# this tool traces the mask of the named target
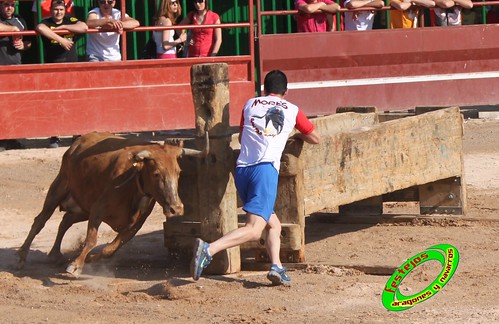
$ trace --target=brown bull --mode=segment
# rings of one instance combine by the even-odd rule
[[[209,147],[207,135],[205,149],[201,151],[192,150],[173,145],[152,143],[127,139],[107,133],[90,133],[77,139],[64,154],[59,173],[49,188],[42,210],[36,218],[24,243],[18,252],[20,268],[24,265],[31,244],[36,235],[40,232],[57,207],[66,212],[60,224],[54,245],[49,254],[50,258],[57,259],[63,257],[60,250],[63,236],[73,224],[88,220],[87,236],[81,253],[65,270],[77,276],[81,273],[85,261],[91,261],[103,257],[110,257],[124,244],[132,238],[142,226],[157,202],[162,206],[165,217],[183,214],[183,205],[177,192],[180,169],[177,159],[183,155],[188,156],[202,157],[208,154]],[[100,253],[92,255],[88,254],[97,244],[97,231],[102,221],[118,233],[115,239],[104,247]]]

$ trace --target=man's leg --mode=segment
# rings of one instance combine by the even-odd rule
[[[272,214],[269,220],[267,227],[268,233],[266,243],[266,248],[272,263],[271,268],[266,277],[275,285],[282,285],[289,286],[291,283],[291,278],[287,274],[287,268],[282,266],[280,259],[280,246],[281,242],[280,238],[281,232],[281,224],[276,214]]]
[[[209,244],[199,239],[196,240],[194,251],[194,255],[191,264],[191,274],[194,280],[198,280],[204,268],[208,266],[212,259],[213,255],[223,250],[251,241],[260,239],[261,235],[267,224],[265,220],[260,216],[251,213],[247,213],[247,221],[245,226],[234,230],[226,234],[217,240]]]
[[[208,250],[211,256],[221,251],[247,242],[259,240],[263,231],[267,224],[265,220],[260,216],[251,213],[247,213],[247,218],[245,226],[233,230],[214,242],[210,243]]]
[[[272,214],[269,220],[267,227],[268,232],[267,236],[266,245],[266,249],[272,263],[282,268],[282,265],[280,259],[280,246],[281,242],[280,238],[281,232],[281,224],[279,220],[276,215],[277,214]]]

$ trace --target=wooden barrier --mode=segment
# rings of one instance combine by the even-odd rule
[[[377,113],[355,113],[349,112],[312,119],[322,137],[320,145],[309,145],[296,141],[289,141],[282,158],[277,199],[275,209],[283,224],[281,251],[281,259],[287,262],[303,262],[305,258],[305,215],[350,204],[350,212],[360,213],[359,206],[371,210],[374,205],[379,213],[383,199],[403,198],[420,200],[421,214],[435,213],[466,214],[466,193],[463,184],[463,158],[462,154],[463,120],[458,107],[454,107],[390,121],[379,123]],[[202,234],[204,225],[199,221],[192,221],[166,228],[165,239],[175,237],[177,249],[192,241],[192,235]],[[245,244],[241,248],[254,250],[255,260],[268,261],[264,247],[265,235],[257,242]],[[225,185],[219,189],[228,190]],[[209,190],[215,190],[211,184]]]

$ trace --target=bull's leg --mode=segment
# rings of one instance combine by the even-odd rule
[[[95,261],[102,257],[103,258],[107,258],[111,257],[115,253],[125,244],[136,235],[136,234],[141,228],[152,211],[155,201],[150,202],[150,199],[145,199],[141,203],[140,209],[137,213],[136,217],[133,217],[133,222],[126,228],[120,231],[114,240],[110,243],[105,246],[99,254],[89,255],[86,261],[89,262]]]
[[[61,251],[61,246],[62,240],[64,236],[67,231],[72,225],[76,223],[81,222],[88,220],[88,213],[81,211],[70,211],[66,212],[59,226],[57,235],[53,246],[49,254],[50,259],[54,261],[58,261],[63,259]]]
[[[57,207],[65,198],[68,194],[68,185],[67,180],[60,172],[52,183],[46,196],[42,210],[35,218],[29,233],[24,242],[17,252],[19,257],[18,268],[22,268],[23,267],[32,242],[36,236],[42,229],[45,225],[47,221],[52,215]]]
[[[85,240],[85,244],[82,251],[78,257],[66,268],[66,272],[70,273],[77,277],[81,272],[83,268],[85,260],[90,251],[96,246],[97,240],[97,234],[99,226],[102,222],[103,216],[106,212],[105,204],[101,204],[97,203],[93,208],[89,216],[86,239]]]

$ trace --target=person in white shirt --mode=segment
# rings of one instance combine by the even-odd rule
[[[88,13],[87,22],[88,27],[98,29],[102,32],[88,34],[86,53],[89,62],[106,61],[121,61],[120,40],[120,36],[124,30],[131,30],[141,25],[137,20],[126,15],[123,20],[121,13],[118,9],[114,9],[115,4],[115,0],[98,0],[99,7],[93,9]]]
[[[344,18],[345,30],[349,31],[352,30],[372,30],[374,20],[375,12],[372,10],[367,10],[365,11],[348,11],[344,13]],[[343,4],[344,7],[350,9],[355,9],[367,7],[376,8],[381,8],[385,5],[383,0],[345,0]]]
[[[243,203],[243,209],[246,213],[246,225],[230,232],[212,243],[208,243],[198,238],[194,250],[194,256],[191,263],[191,274],[194,280],[198,280],[203,270],[211,261],[213,255],[221,251],[251,241],[259,240],[263,231],[267,231],[266,249],[271,260],[272,266],[266,277],[275,285],[290,285],[291,280],[279,259],[281,224],[273,209],[277,194],[278,176],[281,157],[290,133],[295,127],[299,132],[292,136],[311,144],[319,144],[320,137],[312,123],[298,107],[284,99],[287,89],[287,76],[281,71],[275,69],[266,75],[264,82],[265,96],[250,99],[244,106],[241,119],[239,139],[241,146],[235,173],[235,182],[238,193]]]

